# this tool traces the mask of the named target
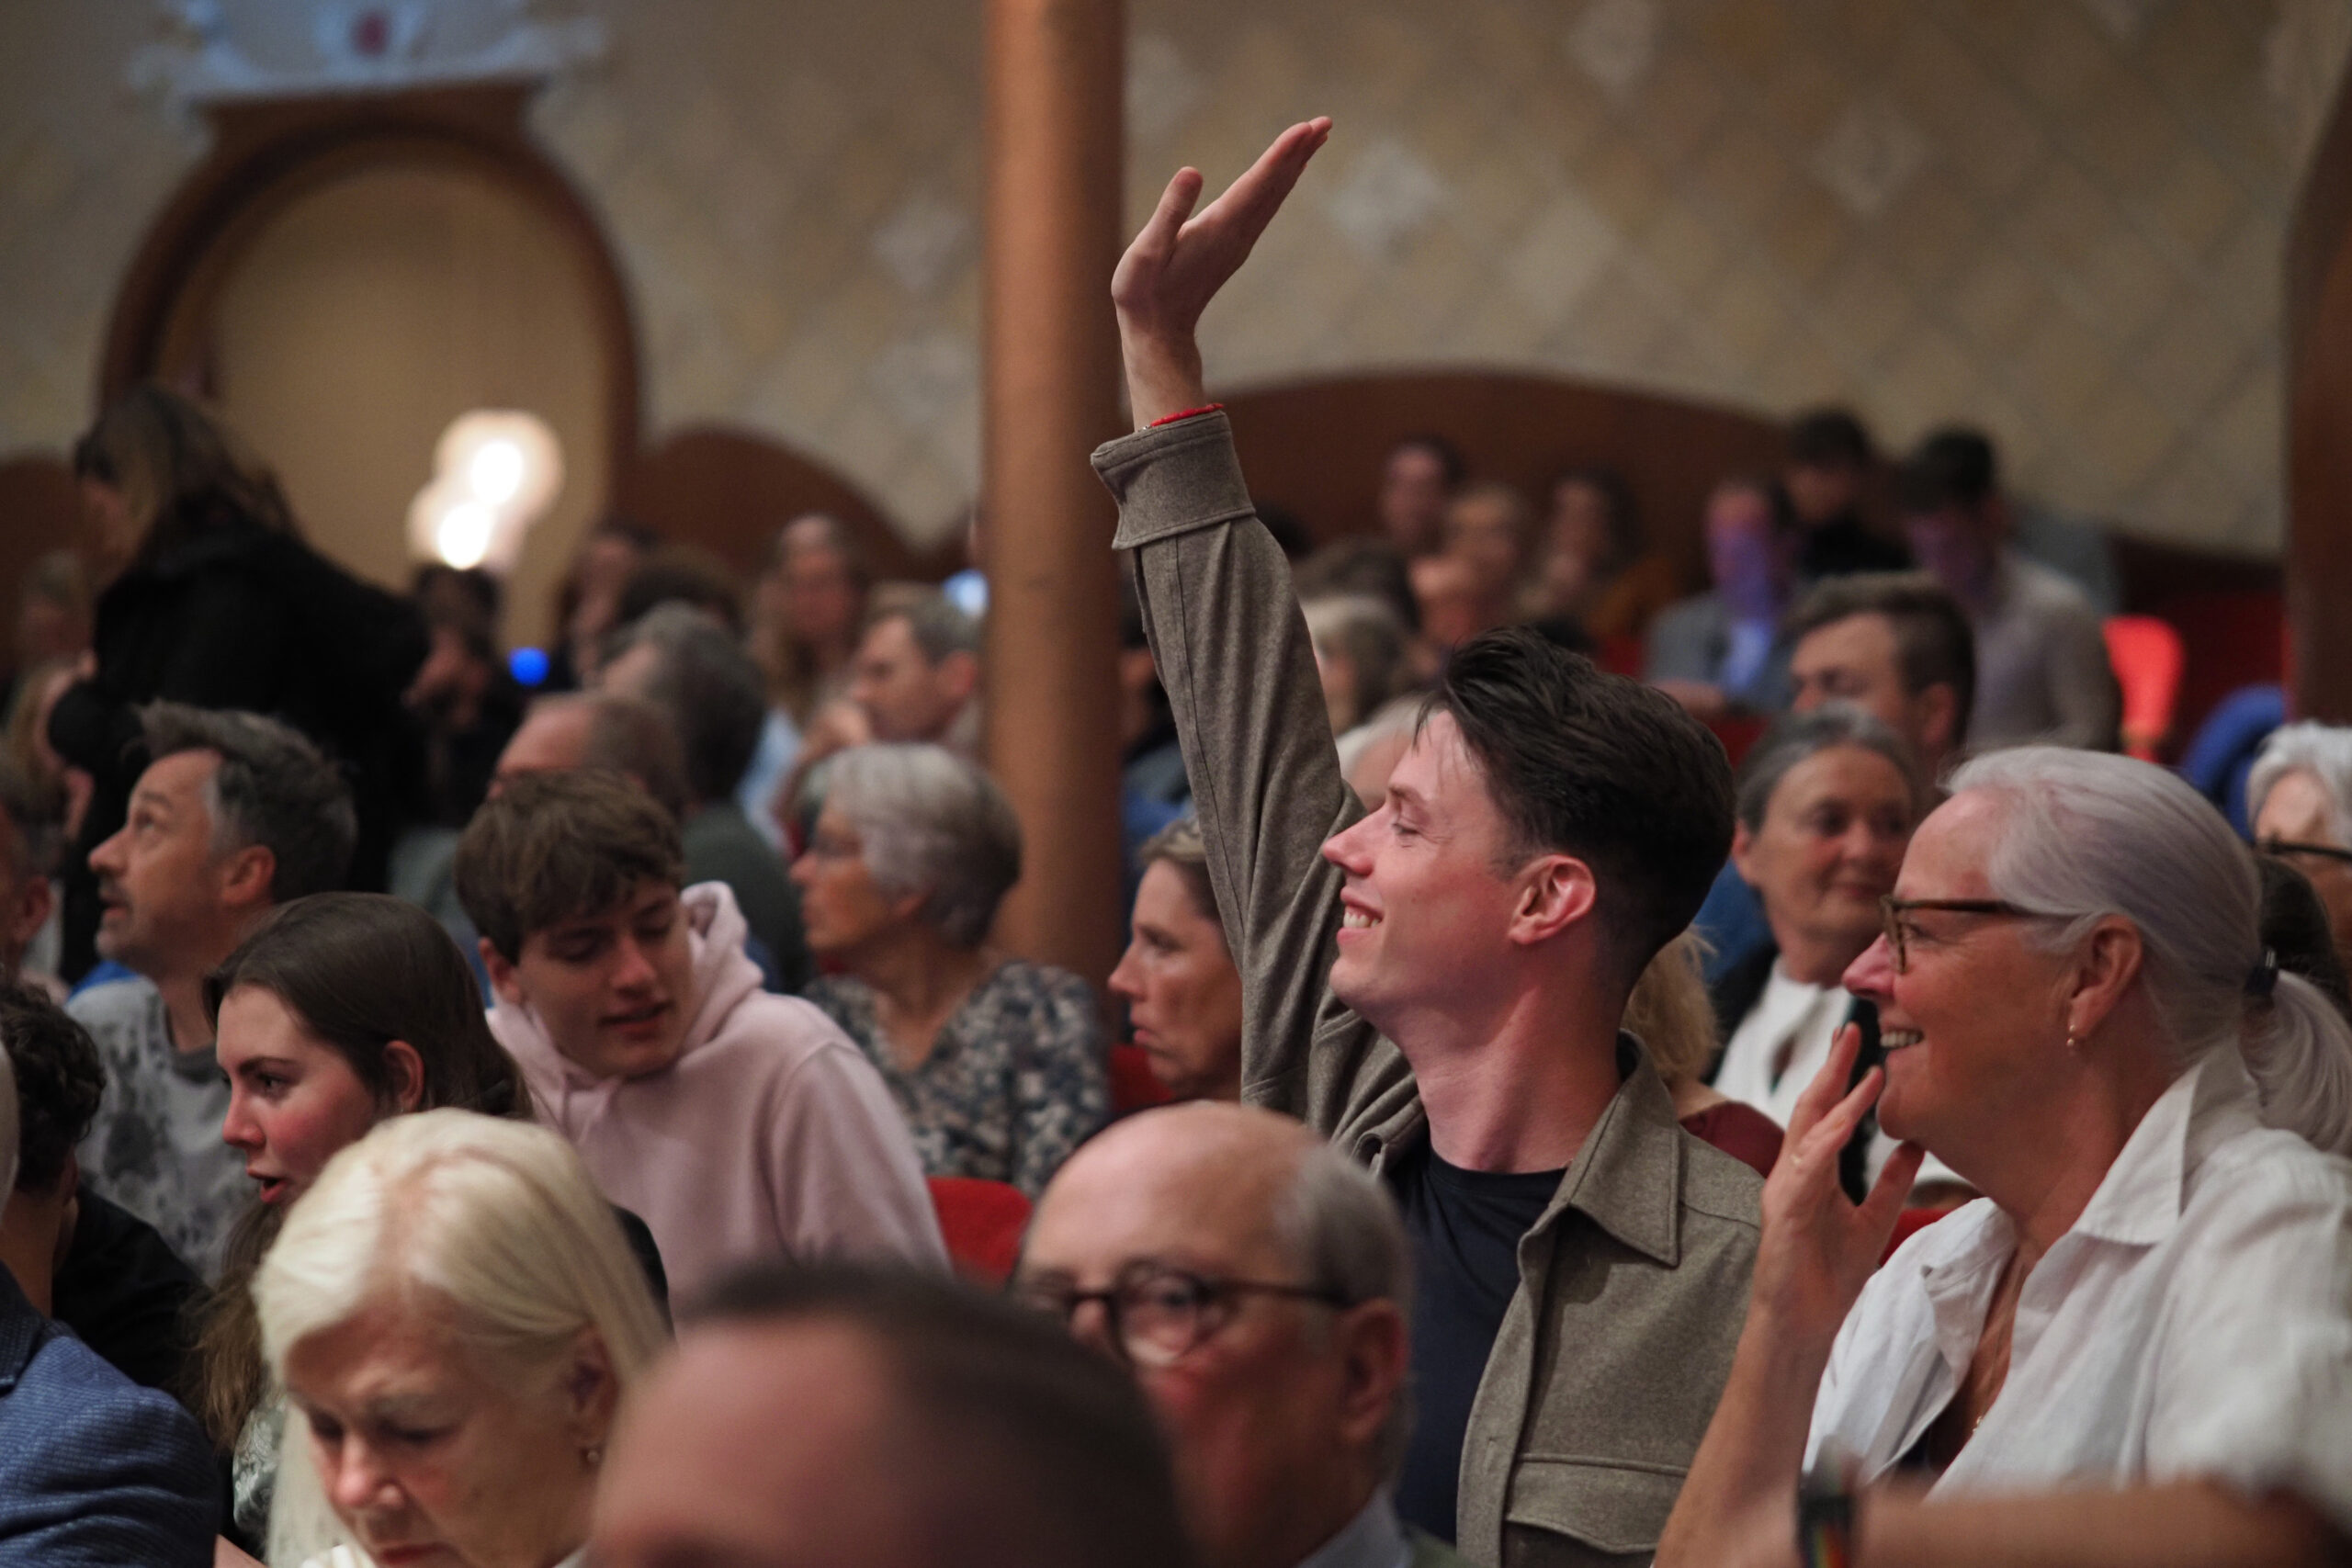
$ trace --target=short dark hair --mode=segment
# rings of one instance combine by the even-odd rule
[[[683,748],[686,784],[695,803],[716,802],[730,796],[757,752],[766,718],[765,683],[760,669],[734,635],[700,610],[681,603],[665,603],[616,633],[607,649],[607,661],[643,643],[656,649],[657,664],[644,694],[666,713]]]
[[[877,1352],[897,1406],[886,1427],[904,1457],[899,1468],[926,1533],[948,1528],[969,1532],[955,1560],[984,1568],[1022,1564],[1043,1568],[1178,1568],[1191,1561],[1164,1439],[1137,1387],[1111,1360],[1081,1346],[1050,1317],[946,1280],[870,1265],[765,1263],[724,1277],[688,1315],[690,1322],[762,1325],[832,1322],[858,1331]]]
[[[683,823],[690,804],[684,748],[670,716],[651,701],[600,690],[582,694],[564,694],[539,699],[538,704],[583,704],[590,716],[581,766],[622,773],[636,780],[670,814]]]
[[[1792,421],[1787,436],[1788,459],[1792,465],[1800,467],[1869,468],[1876,460],[1875,447],[1864,424],[1851,411],[1841,407],[1828,406],[1805,411]]]
[[[681,886],[684,868],[676,818],[628,779],[615,772],[584,768],[527,773],[513,778],[480,808],[459,840],[452,872],[460,904],[483,937],[510,963],[518,960],[528,935],[572,919],[614,909],[642,881]]]
[[[1392,459],[1399,452],[1410,449],[1425,450],[1439,459],[1444,485],[1449,491],[1458,488],[1467,476],[1467,464],[1460,446],[1445,436],[1429,431],[1407,434],[1391,445],[1386,455],[1386,459]]]
[[[1409,570],[1400,554],[1383,541],[1363,537],[1340,539],[1318,548],[1295,565],[1293,573],[1294,592],[1302,600],[1319,597],[1359,596],[1373,598],[1388,606],[1409,633],[1420,629],[1419,601],[1412,588]]]
[[[1929,513],[1954,506],[1974,511],[1993,498],[1998,490],[1997,458],[1990,439],[1979,430],[1951,425],[1931,433],[1919,443],[1903,467],[1898,487],[1902,508],[1908,513]]]
[[[1956,750],[1964,744],[1976,685],[1976,665],[1973,628],[1963,607],[1930,572],[1856,573],[1825,579],[1809,591],[1790,612],[1784,636],[1791,644],[1814,631],[1859,615],[1876,615],[1888,620],[1896,643],[1899,673],[1906,694],[1915,697],[1935,684],[1953,689],[1955,711],[1952,745]]]
[[[866,621],[867,630],[894,619],[903,619],[924,659],[934,667],[953,653],[961,652],[978,657],[981,650],[981,625],[938,591],[928,590],[914,597],[884,604],[872,610]]]
[[[0,756],[0,818],[4,818],[9,841],[7,852],[16,863],[12,869],[16,875],[51,875],[56,869],[61,842],[62,791],[48,787],[12,760]]]
[[[1733,820],[1733,775],[1724,746],[1675,700],[1637,682],[1612,674],[1525,627],[1510,627],[1471,638],[1454,650],[1421,715],[1451,714],[1515,839],[1510,851],[1517,860],[1550,851],[1573,854],[1592,866],[1599,887],[1598,913],[1626,984],[1693,918],[1729,852]]]
[[[2256,856],[2262,881],[2258,934],[2262,944],[2275,955],[2279,969],[2304,977],[2321,991],[2340,1012],[2352,1019],[2352,982],[2334,940],[2327,909],[2309,880],[2299,871],[2273,855]]]
[[[740,634],[742,623],[741,609],[726,564],[708,552],[691,546],[672,544],[656,546],[625,582],[616,604],[616,624],[624,626],[662,605],[680,603],[706,612]]]
[[[36,987],[23,983],[0,984],[0,1040],[13,1070],[18,1101],[19,1147],[15,1189],[31,1195],[54,1191],[71,1152],[87,1134],[98,1110],[107,1080],[102,1060],[87,1030]]]
[[[148,764],[188,751],[212,750],[220,760],[208,792],[218,839],[233,834],[240,844],[268,848],[275,861],[270,895],[277,903],[344,886],[358,838],[352,792],[337,768],[312,741],[285,723],[244,711],[205,709],[174,702],[153,702],[139,710]]]

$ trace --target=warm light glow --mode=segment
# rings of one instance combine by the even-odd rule
[[[555,501],[563,484],[563,459],[554,432],[541,417],[521,410],[474,410],[454,420],[435,446],[434,476],[414,499],[410,509],[409,536],[413,555],[463,570],[480,566],[501,575],[514,568],[528,528]]]
[[[469,500],[456,503],[444,513],[435,531],[435,545],[441,559],[452,568],[468,569],[480,565],[488,552],[498,520],[496,513],[481,502]]]
[[[495,438],[485,442],[475,451],[467,467],[467,479],[474,497],[493,507],[508,503],[521,491],[526,473],[526,457],[521,446],[512,439]]]

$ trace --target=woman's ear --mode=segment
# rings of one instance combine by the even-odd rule
[[[600,1453],[608,1437],[618,1401],[619,1388],[609,1353],[601,1335],[592,1326],[582,1328],[576,1336],[563,1390],[569,1417],[582,1451]]]
[[[2081,948],[2071,984],[2066,1020],[2069,1033],[2077,1040],[2086,1040],[2112,1012],[2139,975],[2145,954],[2141,932],[2129,921],[2112,915],[2096,925]]]
[[[399,1112],[413,1112],[423,1105],[426,1085],[425,1075],[419,1052],[408,1042],[395,1038],[383,1047],[382,1057],[393,1105]]]

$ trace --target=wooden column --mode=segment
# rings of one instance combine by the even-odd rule
[[[1108,282],[1121,247],[1124,46],[1121,0],[987,0],[983,469],[983,548],[991,597],[987,629],[987,745],[991,768],[1018,811],[1025,836],[1024,874],[1000,919],[999,935],[1016,953],[1069,967],[1099,986],[1124,947],[1118,775],[1116,564],[1109,547],[1115,512],[1087,462],[1091,447],[1120,432],[1120,367]]]
[[[2352,92],[2340,87],[2330,118],[2314,148],[2291,220],[2286,260],[2287,500],[2289,518],[2285,578],[2290,648],[2289,694],[2296,716],[2338,725],[2352,723]]]

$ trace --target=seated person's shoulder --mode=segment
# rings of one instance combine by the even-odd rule
[[[1684,1164],[1681,1201],[1686,1218],[1733,1239],[1745,1236],[1745,1244],[1751,1251],[1760,1232],[1760,1201],[1763,1179],[1747,1163],[1683,1129],[1678,1128]]]
[[[830,1012],[809,998],[754,989],[731,1008],[710,1038],[681,1058],[680,1066],[724,1062],[736,1070],[786,1075],[808,1063],[838,1050],[863,1060],[863,1055]]]
[[[41,1531],[42,1562],[179,1562],[175,1549],[198,1548],[193,1562],[207,1561],[216,1520],[216,1477],[209,1446],[191,1416],[172,1397],[132,1382],[77,1339],[60,1332],[39,1346],[0,1403],[0,1562],[11,1561],[8,1548],[28,1527]],[[135,1541],[144,1551],[108,1559],[97,1548],[128,1548]],[[70,1515],[62,1515],[53,1499],[74,1498]]]
[[[153,982],[136,975],[116,977],[87,986],[74,992],[63,1006],[67,1013],[93,1033],[145,1026],[161,998]]]

